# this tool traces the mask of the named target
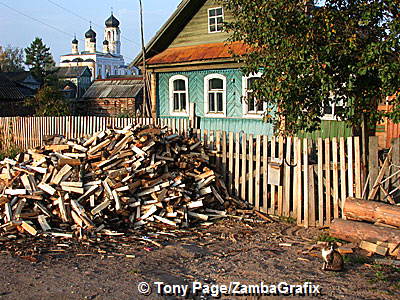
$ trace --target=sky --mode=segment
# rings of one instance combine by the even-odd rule
[[[127,64],[131,62],[141,50],[139,0],[32,0],[0,0],[0,45],[5,46],[10,45],[14,47],[25,48],[37,37],[42,38],[44,43],[48,46],[58,65],[60,56],[71,52],[71,43],[75,33],[79,43],[79,51],[83,50],[84,44],[84,34],[89,28],[89,22],[92,21],[92,27],[97,34],[97,49],[101,51],[104,38],[104,22],[110,16],[112,7],[114,15],[121,22],[120,27],[122,36],[121,43],[121,51]],[[145,42],[149,41],[165,22],[177,7],[181,0],[142,0],[144,12]]]

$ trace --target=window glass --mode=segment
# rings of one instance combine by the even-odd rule
[[[174,91],[185,91],[186,89],[185,85],[185,81],[181,79],[179,79],[174,81]]]
[[[217,93],[217,107],[218,105],[217,110],[219,112],[223,112],[223,96],[222,92],[218,92],[220,93]]]
[[[210,90],[222,90],[223,88],[223,80],[215,78],[213,79],[211,79],[209,84]]]
[[[209,22],[208,21],[209,27],[209,31],[210,33],[217,32],[221,32],[223,28],[222,28],[224,20],[223,15],[223,9],[221,8],[214,8],[208,10],[208,14]]]

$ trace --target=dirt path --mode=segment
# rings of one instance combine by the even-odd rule
[[[108,242],[95,245],[87,243],[82,246],[61,241],[41,243],[35,242],[36,248],[32,244],[33,240],[23,241],[1,241],[0,270],[0,298],[7,299],[182,299],[177,297],[156,295],[154,282],[164,282],[168,284],[190,284],[198,281],[207,284],[228,284],[232,282],[239,282],[243,284],[278,283],[283,281],[292,284],[302,284],[307,281],[319,285],[322,293],[318,298],[325,299],[397,299],[400,290],[399,277],[400,273],[395,270],[388,270],[367,264],[357,257],[346,259],[346,271],[339,273],[321,272],[321,260],[315,251],[312,255],[301,253],[308,247],[313,244],[321,232],[314,230],[307,230],[283,223],[261,224],[225,220],[208,228],[176,233],[177,237],[163,235],[162,248],[142,240],[117,237],[110,238]],[[139,282],[150,282],[154,292],[149,296],[140,295],[137,288]],[[273,299],[268,297],[226,296],[221,299]],[[190,296],[185,299],[212,299]]]

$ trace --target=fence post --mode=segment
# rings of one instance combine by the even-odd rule
[[[370,136],[369,139],[368,159],[369,179],[369,191],[371,191],[372,190],[377,177],[379,172],[379,167],[378,146],[378,137],[376,136]],[[364,198],[367,199],[369,193],[365,193],[365,194]]]

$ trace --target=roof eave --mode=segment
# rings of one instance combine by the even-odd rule
[[[182,13],[189,9],[193,7],[193,9],[200,8],[204,4],[205,0],[183,0],[178,6],[177,8],[171,16],[157,32],[155,36],[149,41],[145,48],[146,54],[146,59],[150,58],[151,54],[152,50],[162,38],[166,33],[172,25]],[[132,62],[129,66],[135,66],[139,65],[143,57],[143,51],[141,51]],[[189,19],[190,20],[192,16],[187,16],[188,20],[183,23],[187,23]],[[180,26],[175,26],[175,28],[180,28]],[[169,45],[172,41],[167,42]]]

